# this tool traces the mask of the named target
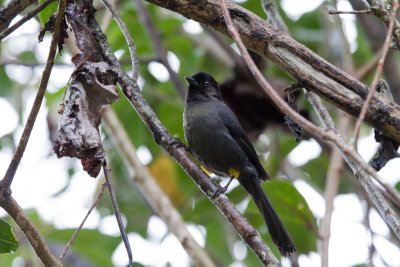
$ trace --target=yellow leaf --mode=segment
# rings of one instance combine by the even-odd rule
[[[175,206],[179,207],[185,203],[185,199],[177,183],[177,176],[176,165],[174,161],[168,156],[164,155],[159,155],[149,166],[149,170],[152,175],[155,179],[158,184],[161,188],[168,196],[171,200]]]

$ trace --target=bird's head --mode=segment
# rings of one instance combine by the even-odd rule
[[[218,100],[222,100],[221,93],[218,84],[212,76],[204,72],[200,72],[192,76],[185,78],[189,84],[188,99],[192,98],[193,99],[203,100],[210,99],[214,98]]]

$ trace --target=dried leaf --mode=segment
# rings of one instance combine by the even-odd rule
[[[48,22],[46,22],[43,28],[40,32],[38,37],[38,41],[41,42],[42,42],[46,31],[53,33],[54,29],[54,25],[56,20],[56,12],[49,17],[49,18]],[[58,42],[58,50],[60,54],[63,49],[63,46],[66,38],[67,39],[69,37],[67,32],[68,28],[65,18],[64,18],[62,22],[61,29],[61,33]]]
[[[111,103],[118,99],[118,94],[115,86],[117,75],[114,69],[104,62],[86,62],[72,75],[71,84],[68,88],[69,92],[69,97],[65,104],[65,108],[59,123],[58,138],[54,150],[58,157],[62,157],[66,156],[80,158],[84,170],[88,172],[92,177],[96,177],[100,171],[105,158],[105,153],[102,145],[99,131],[99,127],[101,120],[101,109],[103,106]]]
[[[380,146],[379,145],[378,155],[372,160],[371,165],[374,169],[378,171],[384,167],[387,163],[389,161],[392,159],[400,157],[400,155],[397,151],[399,147],[399,144],[395,141],[388,137],[384,135],[379,131],[375,129],[374,131],[375,135],[374,137],[375,137],[376,142],[379,142]]]
[[[74,56],[73,62],[78,65],[85,61],[97,62],[101,61],[101,52],[96,41],[87,25],[87,21],[88,13],[94,15],[95,10],[91,8],[88,9],[83,6],[77,6],[72,0],[67,6],[66,10],[66,14],[68,21],[72,28],[73,33],[75,36],[75,42],[77,46],[81,53]]]

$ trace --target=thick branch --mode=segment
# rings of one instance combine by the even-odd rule
[[[117,67],[119,76],[118,81],[127,99],[128,99],[149,129],[157,143],[161,145],[183,168],[193,179],[199,187],[210,199],[214,204],[227,218],[241,237],[256,254],[263,263],[267,266],[279,266],[278,262],[273,254],[265,244],[255,228],[251,226],[230,201],[223,194],[216,198],[212,198],[218,187],[211,180],[200,168],[196,163],[192,161],[189,154],[180,143],[169,134],[145,100],[141,94],[138,86],[123,70],[111,50],[104,36],[93,17],[90,21],[90,26],[96,39],[101,47],[104,58],[112,65]]]
[[[286,72],[299,81],[308,89],[327,99],[338,107],[354,116],[358,116],[368,91],[366,86],[342,70],[329,63],[311,51],[251,12],[229,1],[227,4],[235,25],[243,41],[248,48],[270,59]],[[200,1],[178,0],[163,1],[159,0],[146,0],[158,5],[172,10],[215,29],[225,34],[227,33],[226,25],[217,0],[204,0]],[[372,100],[366,115],[366,121],[393,139],[400,142],[400,107],[394,103],[386,101],[375,95]]]
[[[4,191],[0,191],[0,206],[11,216],[21,229],[29,241],[35,251],[37,255],[45,266],[51,266],[55,267],[60,266],[64,266],[57,259],[50,251],[41,234],[35,226],[24,213],[20,206],[18,204],[12,197],[10,194]]]
[[[400,223],[397,216],[375,186],[368,175],[369,174],[379,180],[375,171],[343,140],[343,137],[332,129],[329,129],[330,131],[323,130],[312,123],[297,113],[286,103],[279,96],[272,87],[266,80],[251,58],[234,25],[228,9],[225,0],[220,0],[221,7],[223,10],[223,15],[227,22],[229,34],[230,34],[237,44],[241,54],[252,73],[254,77],[263,89],[279,107],[283,112],[291,116],[295,122],[302,125],[305,129],[318,133],[318,135],[326,139],[334,142],[345,156],[346,160],[353,170],[356,177],[363,186],[366,191],[368,192],[374,203],[384,219],[393,230],[398,238],[400,239]],[[314,102],[319,101],[319,98],[315,98]],[[315,95],[314,93],[310,92],[309,95]],[[357,164],[353,164],[355,160]]]

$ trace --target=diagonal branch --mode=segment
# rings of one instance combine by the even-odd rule
[[[365,98],[368,92],[367,87],[347,73],[331,64],[294,40],[289,36],[263,20],[251,12],[229,1],[227,5],[233,20],[246,47],[270,59],[286,72],[300,82],[306,88],[324,97],[336,106],[354,116],[358,116]],[[146,0],[159,6],[164,7],[211,27],[225,34],[227,30],[220,7],[217,0],[192,1],[188,0],[171,0],[167,1],[157,0]],[[372,100],[366,115],[366,122],[377,128],[396,141],[400,142],[400,106],[394,103],[385,100],[375,95]]]
[[[0,31],[4,31],[9,25],[14,18],[21,12],[27,8],[30,5],[36,1],[37,0],[11,0],[7,5],[1,8],[0,9]]]
[[[227,218],[241,237],[256,254],[264,265],[269,266],[279,266],[279,264],[271,251],[265,244],[255,228],[251,226],[230,201],[225,196],[221,195],[214,199],[212,197],[218,188],[196,163],[192,161],[190,156],[181,143],[171,136],[142,96],[138,86],[123,70],[111,50],[104,36],[94,18],[90,18],[90,27],[102,50],[103,56],[109,63],[117,68],[119,74],[118,81],[125,95],[149,129],[155,141],[165,149],[184,169],[193,179],[201,190],[207,195],[214,204]]]
[[[44,9],[50,4],[57,0],[47,0],[28,13],[21,19],[10,27],[6,29],[0,33],[0,41],[17,29],[26,22],[39,13]]]
[[[35,251],[37,255],[45,266],[62,267],[62,263],[58,261],[58,260],[51,252],[45,241],[38,230],[29,218],[25,214],[22,209],[15,200],[9,193],[0,190],[0,205],[13,219],[18,225],[29,241]]]
[[[138,62],[136,50],[136,47],[134,43],[131,35],[125,24],[120,16],[110,3],[106,0],[102,0],[103,4],[105,5],[112,15],[112,16],[116,21],[122,32],[128,44],[129,52],[130,50],[133,71],[132,72],[132,77],[136,82],[138,79]]]
[[[272,24],[278,28],[283,31],[288,32],[288,29],[282,18],[276,5],[275,0],[262,0],[262,5],[266,14],[267,14],[268,18],[271,22],[271,24]]]
[[[168,61],[168,54],[167,50],[163,46],[161,37],[157,31],[150,17],[150,15],[142,0],[132,0],[136,8],[137,13],[149,36],[154,46],[156,53],[157,57],[167,70],[170,76],[172,83],[179,93],[182,99],[185,97],[185,93],[186,91],[179,77],[175,71],[171,67]]]
[[[352,170],[356,178],[364,188],[367,193],[372,200],[375,206],[387,224],[391,227],[398,238],[400,239],[400,224],[396,214],[389,204],[382,195],[380,191],[372,181],[370,177],[370,171],[356,161],[346,155],[346,150],[340,147],[339,148],[340,152],[347,163]],[[311,92],[307,94],[307,98],[312,105],[318,116],[321,122],[326,129],[335,132],[339,139],[345,142],[343,137],[336,129],[334,122],[330,115],[326,109],[323,105],[320,98]],[[349,145],[348,147],[350,150],[351,148]]]
[[[132,256],[132,251],[128,237],[125,230],[118,204],[114,191],[112,187],[111,179],[110,175],[110,171],[107,165],[107,161],[104,161],[103,166],[103,170],[107,187],[112,205],[116,218],[117,222],[121,235],[122,239],[128,255],[128,266],[131,266],[133,261]]]
[[[281,110],[284,113],[292,117],[295,122],[303,126],[305,129],[318,135],[324,139],[334,142],[345,156],[345,159],[350,161],[349,166],[351,163],[354,167],[352,167],[356,177],[373,200],[375,205],[388,225],[392,228],[397,237],[400,239],[400,222],[397,215],[383,197],[379,190],[374,184],[370,178],[369,175],[373,176],[377,181],[379,179],[376,173],[354,150],[350,145],[346,143],[341,135],[333,130],[332,128],[322,129],[313,124],[295,111],[281,98],[266,80],[255,64],[250,56],[235,27],[229,13],[225,0],[219,0],[223,13],[225,19],[227,24],[228,32],[236,42],[241,53],[246,63],[257,81],[264,90]],[[353,164],[355,160],[357,164]],[[310,94],[313,95],[312,91]],[[315,100],[316,102],[319,98]]]
[[[362,2],[367,2],[370,7],[373,14],[379,19],[389,28],[390,22],[391,24],[392,18],[391,20],[390,6],[393,2],[388,3],[390,0],[366,0]],[[393,39],[397,47],[397,49],[400,49],[400,24],[399,22],[396,18],[394,21],[394,26],[393,37],[395,37],[390,39]],[[393,4],[392,6],[391,8],[393,8]]]
[[[19,143],[13,157],[5,174],[3,179],[0,182],[0,190],[3,186],[5,188],[9,188],[12,182],[28,142],[38,113],[40,109],[41,105],[46,89],[53,66],[57,48],[58,41],[60,37],[62,31],[61,30],[62,22],[64,18],[64,13],[66,4],[66,0],[60,0],[58,9],[58,13],[55,21],[54,30],[48,56],[47,62],[45,68],[43,72],[38,91],[36,96],[30,113]]]
[[[188,230],[180,214],[175,208],[168,197],[160,187],[144,165],[140,161],[136,154],[135,148],[117,117],[111,108],[106,108],[102,114],[107,127],[111,132],[117,148],[125,162],[128,169],[135,174],[132,179],[133,181],[140,190],[142,194],[157,215],[161,217],[171,231],[177,238],[183,247],[194,262],[196,266],[214,267],[216,265],[205,250],[199,246],[199,245]]]
[[[355,145],[357,144],[357,140],[362,121],[364,120],[368,107],[371,101],[372,97],[375,92],[381,75],[383,70],[384,63],[390,47],[394,29],[396,18],[396,14],[399,7],[398,0],[393,0],[392,11],[385,41],[382,49],[382,53],[378,63],[374,77],[366,99],[363,105],[355,126],[352,139]]]
[[[106,183],[105,181],[102,185],[100,190],[95,199],[93,203],[86,214],[81,223],[75,231],[74,233],[59,256],[59,260],[62,261],[75,240],[77,236],[83,227],[87,219],[98,203],[103,195],[104,192],[106,188]]]

